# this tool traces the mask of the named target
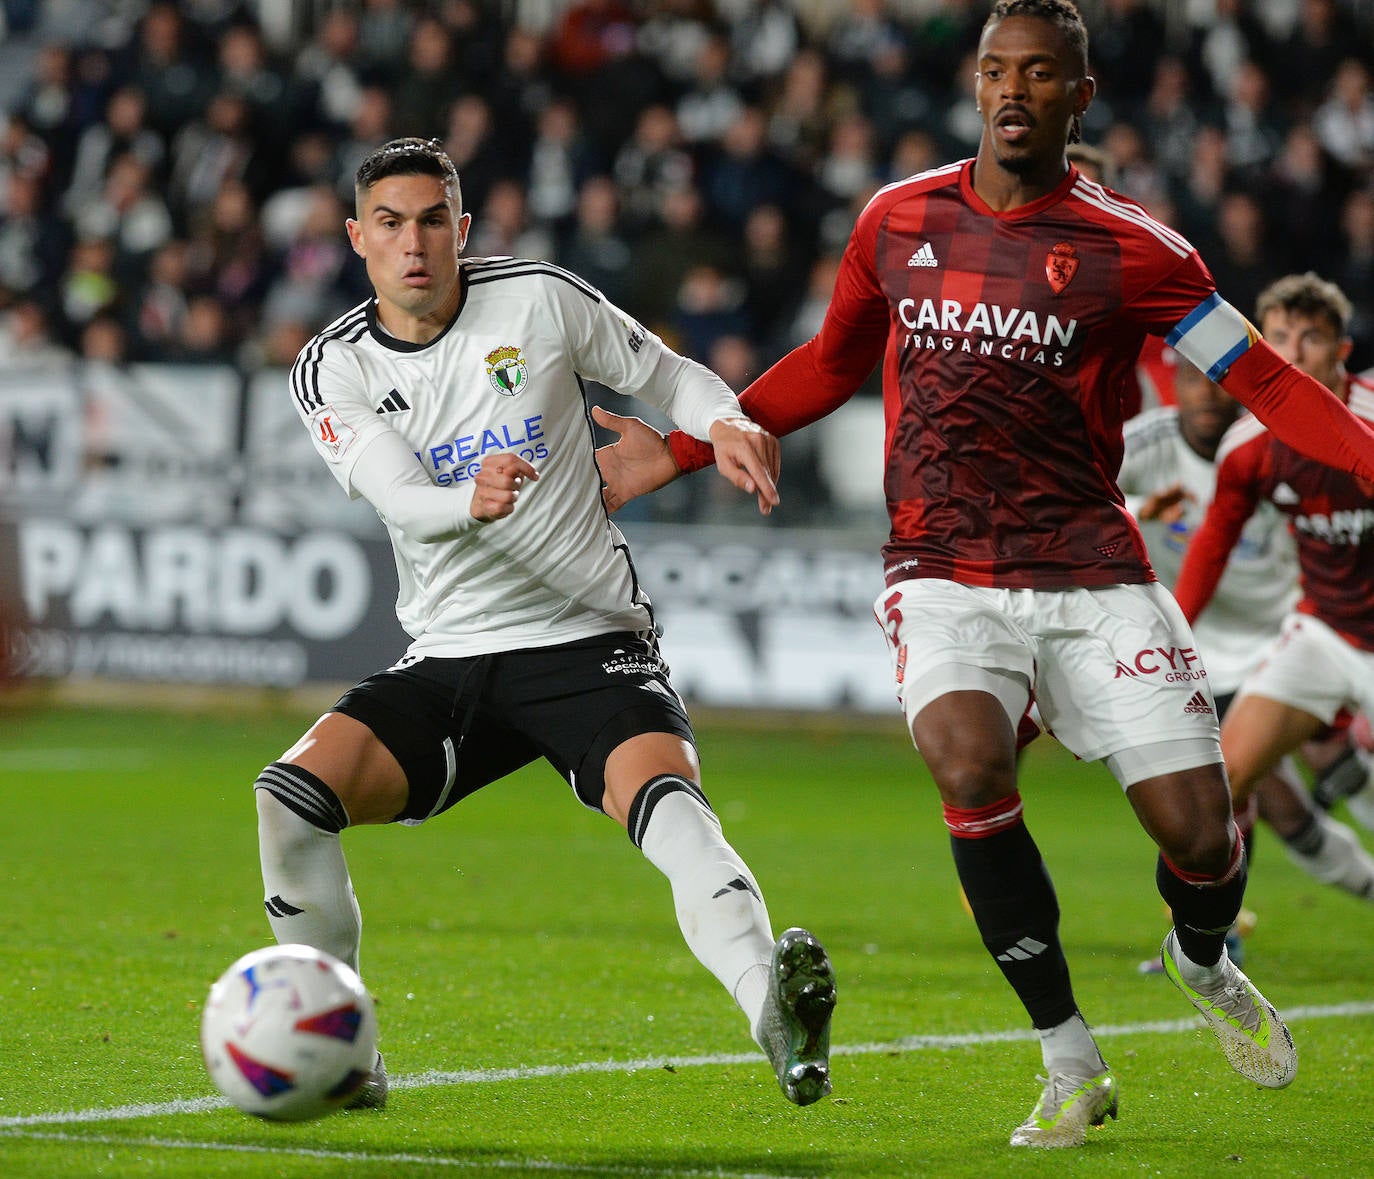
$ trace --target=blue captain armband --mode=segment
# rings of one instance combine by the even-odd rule
[[[1165,338],[1167,344],[1214,381],[1219,381],[1241,355],[1260,339],[1260,333],[1242,314],[1214,291],[1178,323]]]

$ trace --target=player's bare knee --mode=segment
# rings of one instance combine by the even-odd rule
[[[1234,856],[1235,840],[1239,838],[1232,823],[1179,824],[1168,833],[1167,847],[1161,839],[1161,849],[1168,860],[1177,868],[1191,875],[1210,877],[1220,876],[1228,870]]]
[[[980,762],[975,756],[948,758],[930,767],[944,803],[954,807],[969,809],[988,806],[1010,796],[1016,789],[1014,763],[1003,766],[996,762]]]

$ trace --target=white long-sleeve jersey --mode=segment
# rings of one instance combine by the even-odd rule
[[[1296,549],[1283,517],[1267,503],[1248,520],[1215,596],[1195,623],[1193,630],[1215,694],[1233,693],[1258,661],[1298,597]],[[1118,482],[1131,512],[1136,515],[1144,498],[1178,483],[1193,497],[1183,501],[1181,518],[1172,525],[1156,521],[1139,521],[1153,567],[1162,581],[1171,588],[1178,577],[1187,545],[1201,523],[1216,488],[1216,465],[1196,453],[1183,439],[1176,407],[1148,410],[1125,424],[1124,455]]]
[[[319,452],[350,497],[366,496],[389,529],[399,575],[397,614],[415,655],[462,656],[556,644],[620,629],[641,630],[652,624],[647,596],[637,582],[626,541],[602,505],[592,426],[582,381],[589,378],[660,408],[683,430],[706,441],[712,422],[741,413],[732,391],[709,370],[678,355],[579,278],[549,263],[509,258],[463,260],[463,297],[454,319],[438,337],[423,346],[396,339],[380,326],[371,300],[339,318],[304,347],[291,372],[291,394]],[[472,481],[483,460],[499,453],[516,453],[536,467],[540,479],[525,484],[513,515],[485,525],[471,518]]]

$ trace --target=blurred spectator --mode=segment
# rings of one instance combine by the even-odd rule
[[[402,0],[363,0],[359,31],[359,45],[363,60],[378,78],[393,82],[400,77],[408,48],[413,18],[409,6]]]
[[[861,194],[870,194],[879,186],[878,157],[872,126],[864,116],[856,112],[841,117],[833,127],[825,153],[816,170],[816,178],[823,193],[835,205],[846,204]]]
[[[173,235],[172,217],[160,195],[154,190],[150,166],[132,152],[125,152],[112,161],[100,195],[73,212],[72,221],[78,237],[110,239],[116,249],[116,265],[122,285],[131,287],[143,278],[148,256]]]
[[[366,296],[367,290],[361,284],[361,269],[341,229],[348,214],[330,185],[318,185],[307,190],[308,197],[304,217],[285,248],[273,251],[280,256],[271,269],[273,276],[264,299],[261,320],[269,330],[281,322],[303,323],[316,332]]]
[[[316,187],[333,188],[333,147],[327,135],[318,129],[299,134],[291,141],[283,183],[263,203],[260,212],[260,222],[269,245],[275,249],[284,250],[300,231],[314,204]],[[348,208],[352,206],[351,187]]]
[[[65,369],[73,361],[72,353],[58,341],[52,333],[47,313],[40,303],[31,299],[18,299],[0,313],[0,372],[11,374],[18,372],[52,371]]]
[[[13,112],[0,118],[0,213],[8,201],[10,181],[17,175],[29,178],[41,186],[47,182],[52,170],[52,156],[46,144],[34,131],[25,117]]]
[[[581,276],[604,293],[614,304],[630,310],[633,251],[620,225],[618,192],[614,183],[608,176],[596,176],[588,179],[580,188],[574,224],[564,234],[556,253],[560,265]]]
[[[1173,195],[1179,211],[1181,231],[1193,242],[1200,245],[1213,238],[1217,212],[1228,183],[1229,173],[1226,137],[1220,129],[1212,126],[1202,126],[1198,131],[1192,146],[1191,166],[1182,183],[1175,186]],[[1211,254],[1203,247],[1203,256],[1210,260]],[[1238,306],[1242,305],[1238,301],[1232,300]]]
[[[858,86],[869,80],[875,60],[904,50],[906,42],[905,31],[889,13],[887,0],[852,0],[847,15],[832,25],[825,48],[838,76]]]
[[[1265,65],[1269,60],[1270,41],[1262,23],[1252,10],[1250,0],[1213,0],[1210,12],[1207,4],[1197,5],[1189,14],[1193,21],[1189,58],[1190,68],[1201,84],[1207,87],[1212,95],[1223,98],[1232,92],[1235,76],[1243,63],[1250,61]]]
[[[1339,255],[1339,192],[1332,182],[1326,156],[1314,129],[1307,123],[1299,123],[1289,131],[1260,191],[1270,224],[1283,227],[1281,245],[1287,270],[1329,272],[1328,260]]]
[[[253,136],[248,103],[243,97],[228,91],[220,91],[210,100],[203,117],[188,122],[176,135],[172,144],[169,195],[174,213],[182,225],[192,227],[201,220],[225,185],[235,181],[257,189],[264,180],[259,145]]]
[[[166,146],[161,135],[146,125],[147,105],[143,91],[132,84],[114,90],[106,107],[103,121],[94,123],[84,131],[77,140],[71,177],[62,199],[62,207],[68,216],[75,216],[81,208],[100,198],[113,162],[120,155],[129,154],[140,160],[154,176],[166,157]]]
[[[694,175],[693,159],[682,147],[676,117],[667,106],[653,105],[641,112],[633,134],[620,148],[614,157],[612,171],[620,193],[622,207],[632,232],[642,229],[654,220],[665,193],[690,185]]]
[[[1256,196],[1247,191],[1232,191],[1223,196],[1217,211],[1215,245],[1204,253],[1219,290],[1227,300],[1246,314],[1253,312],[1260,292],[1283,273],[1282,262],[1270,248],[1263,208]]]
[[[251,193],[243,183],[230,181],[219,191],[206,217],[194,227],[188,242],[188,283],[192,291],[210,296],[221,306],[224,336],[236,343],[248,334],[271,279],[270,259]]]
[[[1185,62],[1177,56],[1165,55],[1157,60],[1152,84],[1144,100],[1138,126],[1149,145],[1156,162],[1172,185],[1184,181],[1191,167],[1193,142],[1199,131],[1202,121],[1199,97],[1194,94],[1193,79]]]
[[[341,138],[335,153],[334,182],[340,197],[351,207],[354,202],[354,179],[357,169],[368,155],[391,137],[391,103],[387,90],[379,86],[367,85],[360,93],[357,109],[346,133]]]
[[[718,341],[722,336],[745,336],[752,330],[745,308],[745,288],[742,282],[714,264],[692,265],[684,275],[669,322],[672,338],[680,352],[705,364]]]
[[[484,88],[502,137],[511,141],[528,141],[532,136],[539,113],[553,101],[554,90],[544,58],[545,44],[538,36],[518,26],[507,31],[500,58]],[[597,144],[598,150],[604,150],[604,145]]]
[[[411,29],[405,65],[392,89],[392,126],[398,133],[426,138],[442,135],[446,113],[464,88],[454,66],[452,36],[447,27],[434,16],[420,16]]]
[[[780,76],[799,50],[802,37],[801,28],[791,7],[785,0],[752,0],[735,8],[743,10],[730,23],[730,38],[733,74],[741,84],[749,101],[758,101],[765,85]]]
[[[98,315],[105,312],[118,313],[122,293],[114,273],[115,249],[111,243],[102,239],[81,239],[71,249],[66,269],[59,282],[59,305],[64,324],[64,335],[69,342],[76,344],[86,325]]]
[[[1149,0],[1103,0],[1100,4],[1083,7],[1089,30],[1092,71],[1098,83],[1097,99],[1107,102],[1116,120],[1134,117],[1155,85],[1160,58],[1166,44],[1165,22],[1157,4]]]
[[[685,91],[692,83],[698,67],[698,54],[713,34],[712,29],[715,22],[714,4],[709,0],[654,0],[636,32],[636,46],[641,53],[653,62],[670,87]]]
[[[1351,371],[1362,371],[1374,366],[1374,187],[1367,186],[1351,193],[1344,202],[1340,217],[1342,247],[1338,262],[1332,267],[1331,278],[1350,293],[1354,310],[1348,329],[1356,344],[1349,367]]]
[[[922,173],[947,162],[935,137],[924,129],[910,128],[902,133],[894,142],[882,180],[888,183]]]
[[[1222,106],[1222,121],[1227,140],[1227,157],[1234,174],[1245,183],[1256,181],[1278,153],[1285,124],[1272,99],[1268,76],[1263,68],[1252,59],[1239,63],[1233,74],[1230,89]]]
[[[712,217],[722,224],[738,230],[753,209],[766,204],[792,209],[802,203],[804,180],[773,151],[767,140],[767,119],[761,108],[750,106],[743,109],[723,135],[717,148],[705,153],[700,187]]]
[[[963,94],[970,82],[961,73],[968,51],[976,45],[988,11],[982,0],[943,0],[936,4],[926,5],[911,40],[913,55],[912,68],[934,95]]]
[[[466,251],[470,256],[481,257],[507,256],[553,260],[556,251],[553,233],[545,226],[532,223],[529,217],[525,191],[522,183],[512,178],[502,178],[493,183],[480,207],[470,204],[465,205],[475,213]]]
[[[197,295],[191,299],[179,333],[166,346],[163,359],[172,363],[205,364],[233,364],[237,358],[227,315],[219,300],[211,295]]]
[[[20,295],[30,294],[37,298],[48,298],[67,262],[69,239],[66,229],[58,220],[45,200],[40,179],[31,175],[20,173],[9,177],[6,200],[0,206],[0,291]]]
[[[63,43],[49,43],[39,48],[33,58],[31,78],[16,108],[26,124],[52,148],[61,148],[71,141],[77,130],[72,98],[73,51]]]
[[[146,96],[148,124],[169,140],[202,112],[214,85],[214,74],[188,51],[183,18],[174,3],[154,3],[143,18],[138,38],[122,68],[122,76],[141,87]]]
[[[181,333],[188,304],[186,292],[189,284],[188,249],[186,241],[175,239],[164,243],[154,254],[150,262],[147,282],[142,287],[130,310],[132,343],[131,351],[138,360],[148,361],[158,360],[167,345]]]
[[[361,103],[363,82],[359,70],[359,21],[355,10],[343,7],[333,7],[324,15],[314,36],[297,54],[294,62],[293,81],[314,113],[314,118],[332,129],[340,130],[351,124]]]
[[[1289,35],[1281,44],[1274,60],[1283,67],[1274,74],[1274,82],[1284,99],[1295,104],[1297,112],[1305,117],[1323,98],[1328,80],[1334,77],[1341,62],[1362,39],[1352,14],[1334,0],[1299,0],[1297,21]],[[1364,38],[1368,53],[1368,33]]]
[[[575,212],[580,188],[589,177],[601,171],[601,162],[592,144],[582,133],[576,108],[570,100],[560,98],[549,103],[539,115],[537,129],[530,149],[528,179],[528,202],[530,215],[537,221],[556,226],[564,224]]]
[[[830,89],[828,70],[824,56],[815,49],[805,48],[793,58],[771,98],[764,104],[769,120],[769,142],[793,166],[803,169],[812,169],[824,153],[833,121],[833,111],[838,95]],[[858,105],[851,92],[845,91],[839,101],[849,101],[849,110]]]
[[[706,226],[704,218],[704,204],[697,190],[692,185],[667,190],[660,199],[660,222],[645,232],[635,246],[633,299],[628,310],[653,330],[658,331],[671,317],[683,281],[688,271],[695,265],[713,265],[728,271],[733,252],[730,238]]]
[[[1117,121],[1108,128],[1101,142],[1102,150],[1110,162],[1116,181],[1113,186],[1148,208],[1158,202],[1166,194],[1167,182],[1150,153],[1148,144],[1138,125],[1129,122]]]
[[[904,40],[890,42],[873,58],[866,76],[858,87],[860,109],[873,125],[879,147],[886,150],[911,129],[924,126],[932,119],[937,97],[911,69],[911,54],[909,44]]]
[[[687,144],[705,144],[720,139],[739,117],[745,106],[738,91],[728,77],[729,42],[722,34],[712,34],[703,41],[696,55],[691,83],[676,104],[677,123]]]
[[[295,121],[285,77],[268,58],[267,50],[260,33],[254,25],[240,22],[232,25],[224,31],[218,42],[219,90],[241,96],[248,106],[254,132],[269,142],[278,141],[280,137],[269,134],[270,130],[284,125],[291,126]]]
[[[785,349],[776,346],[784,325],[795,310],[804,290],[807,269],[803,254],[792,239],[787,218],[777,205],[760,203],[748,213],[743,225],[743,248],[739,266],[745,283],[745,307],[752,329],[753,338],[780,356]]]
[[[1324,148],[1341,164],[1352,171],[1369,170],[1374,167],[1374,95],[1371,91],[1370,71],[1365,63],[1353,57],[1342,60],[1332,79],[1328,96],[1314,113],[1313,125]]]
[[[636,21],[631,8],[620,0],[575,0],[563,9],[551,40],[551,58],[556,69],[571,80],[584,80],[600,73],[615,60],[627,56],[635,49]]]
[[[497,134],[492,111],[486,99],[478,94],[467,94],[455,101],[449,111],[444,145],[459,173],[465,208],[473,212],[484,207],[489,192],[499,179],[525,175],[528,167],[528,143],[506,143]]]
[[[102,313],[92,318],[80,332],[79,355],[83,361],[119,367],[127,364],[129,357],[125,329],[114,315]]]

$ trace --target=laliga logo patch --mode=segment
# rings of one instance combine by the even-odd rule
[[[515,397],[524,387],[528,378],[528,368],[519,346],[507,345],[493,349],[484,359],[489,382],[497,393],[509,397]]]
[[[1055,294],[1062,293],[1074,276],[1079,266],[1079,261],[1076,256],[1076,247],[1070,242],[1060,242],[1053,246],[1046,256],[1045,270],[1048,281]]]
[[[326,406],[313,414],[310,419],[311,427],[317,440],[329,458],[335,461],[341,459],[358,436],[353,428],[342,420],[332,406]]]

